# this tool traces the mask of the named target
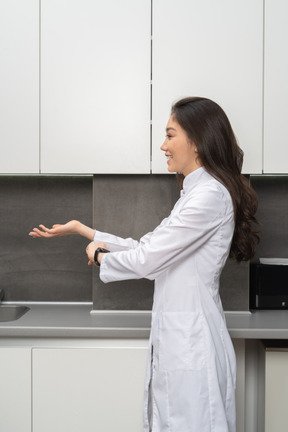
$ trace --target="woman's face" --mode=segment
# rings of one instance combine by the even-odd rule
[[[197,153],[197,150],[195,144],[190,142],[186,133],[177,122],[172,114],[167,124],[166,131],[166,138],[164,142],[161,147],[161,150],[165,152],[165,156],[167,157],[168,171],[182,173],[185,177],[187,175],[201,166]]]

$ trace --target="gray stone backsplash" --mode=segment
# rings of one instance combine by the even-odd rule
[[[91,226],[92,222],[92,176],[0,176],[0,287],[4,289],[5,293],[4,301],[92,301],[92,270],[88,268],[85,254],[86,240],[76,236],[48,239],[34,239],[27,234],[41,223],[50,227],[55,223],[64,223],[71,219],[79,219]]]
[[[5,301],[93,301],[93,309],[146,310],[151,309],[153,298],[153,282],[146,280],[137,280],[104,284],[99,280],[98,269],[88,266],[85,250],[88,241],[77,236],[49,239],[33,239],[28,236],[29,231],[40,223],[50,226],[54,223],[64,223],[71,219],[78,219],[95,228],[124,237],[129,236],[138,239],[146,233],[154,229],[170,212],[179,195],[179,188],[174,175],[105,175],[83,176],[37,176],[0,176],[0,287],[5,289]],[[262,224],[261,229],[262,235],[255,259],[271,256],[288,257],[288,176],[251,176],[251,181],[259,197],[259,209],[257,215]],[[221,277],[220,291],[224,310],[249,310],[249,263],[236,264],[228,260]]]

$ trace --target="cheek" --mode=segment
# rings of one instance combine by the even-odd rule
[[[190,145],[189,146],[187,149],[187,158],[191,159],[190,160],[195,158],[195,152],[194,148]]]

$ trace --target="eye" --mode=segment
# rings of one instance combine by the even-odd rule
[[[166,137],[169,139],[173,137],[172,135],[168,134],[166,134]]]

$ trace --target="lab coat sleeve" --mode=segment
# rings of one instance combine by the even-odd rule
[[[104,242],[106,245],[108,250],[112,252],[125,251],[136,248],[139,244],[139,241],[135,240],[131,238],[124,238],[111,234],[105,232],[97,231],[96,229],[94,236],[94,242]],[[153,232],[150,232],[141,238],[141,244],[143,245],[148,242],[150,238],[153,234]],[[164,219],[160,226],[164,223],[166,219]]]
[[[104,283],[121,280],[147,278],[152,280],[156,278],[170,266],[177,264],[177,262],[191,254],[209,240],[227,215],[227,203],[223,195],[214,190],[208,190],[196,195],[177,211],[171,214],[169,218],[164,220],[155,230],[142,240],[132,249],[103,255],[100,270],[100,278]],[[233,219],[233,212],[231,204],[228,218]]]
[[[138,244],[139,242],[138,241],[131,238],[126,238],[126,239],[107,233],[95,230],[94,241],[97,242],[104,242],[106,245],[108,250],[112,252],[123,251],[135,248]]]

